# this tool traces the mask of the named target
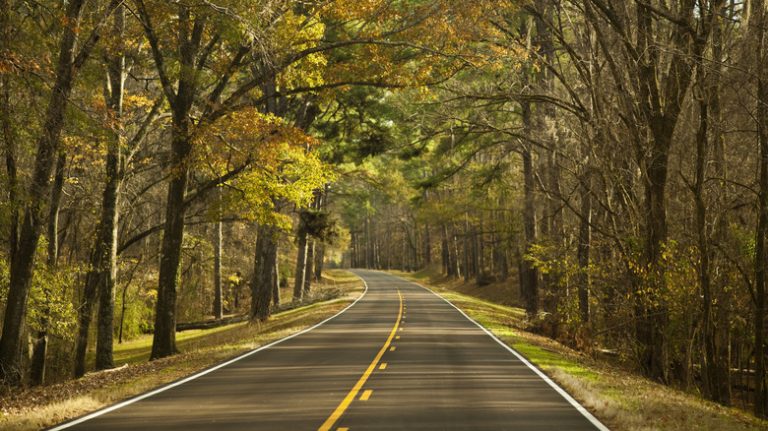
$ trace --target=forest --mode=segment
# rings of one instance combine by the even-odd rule
[[[504,285],[516,292],[507,301],[524,309],[527,329],[589,355],[603,355],[648,379],[768,418],[766,285],[768,272],[768,9],[765,0],[65,0],[0,0],[0,314],[0,391],[60,383],[116,367],[115,345],[151,334],[151,361],[178,355],[177,332],[182,326],[246,320],[257,326],[278,311],[324,299],[317,289],[327,268],[424,271],[478,286]]]

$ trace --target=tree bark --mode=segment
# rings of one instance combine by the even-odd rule
[[[304,291],[306,271],[307,259],[309,243],[307,236],[306,228],[303,221],[300,216],[299,226],[297,234],[298,241],[297,243],[298,247],[295,271],[294,276],[295,278],[294,283],[293,298],[295,302],[302,299]]]
[[[451,232],[451,243],[450,256],[451,266],[453,270],[453,277],[457,279],[461,278],[462,272],[467,270],[461,267],[460,252],[458,236],[456,232],[456,227],[452,225]]]
[[[275,238],[275,242],[274,253],[275,257],[274,274],[272,282],[272,302],[275,307],[279,307],[281,303],[280,292],[280,277],[279,258],[278,237],[276,233]]]
[[[165,219],[165,226],[161,249],[161,259],[159,271],[159,281],[151,359],[156,359],[172,355],[178,352],[175,341],[177,281],[181,257],[181,250],[183,239],[185,206],[184,201],[189,172],[188,158],[192,148],[189,132],[190,127],[188,115],[189,110],[179,109],[174,114],[174,127],[171,157],[174,174],[168,186]]]
[[[0,131],[4,146],[7,183],[7,195],[9,206],[9,247],[8,252],[10,265],[13,266],[14,258],[18,244],[19,214],[18,189],[17,156],[18,151],[14,127],[13,112],[11,100],[11,74],[5,73],[0,75]],[[11,9],[9,0],[1,0],[0,5],[0,39],[5,47],[10,50],[13,34],[13,28],[10,15]]]
[[[546,181],[545,189],[546,203],[544,207],[545,215],[541,224],[541,237],[554,245],[556,254],[553,258],[559,259],[564,236],[562,230],[562,212],[560,208],[560,170],[558,159],[558,146],[556,129],[554,125],[557,119],[557,111],[552,103],[543,102],[535,104],[535,133],[540,141],[547,147],[539,161],[539,172],[543,173]],[[550,29],[550,23],[553,19],[552,1],[547,0],[536,0],[535,5],[538,12],[534,18],[536,34],[535,38],[540,58],[549,65],[555,65],[553,38]],[[540,290],[544,291],[542,303],[543,308],[552,318],[552,331],[549,335],[553,338],[557,336],[558,319],[557,315],[560,298],[559,275],[555,272],[542,273]],[[541,94],[555,98],[557,97],[554,90],[554,77],[548,67],[541,67],[537,74],[537,85]]]
[[[450,262],[450,252],[449,247],[447,225],[443,224],[441,228],[441,258],[443,273],[448,276],[451,276],[453,271],[452,270]]]
[[[375,252],[374,248],[375,246],[375,242],[372,237],[372,232],[370,216],[366,214],[365,223],[366,258],[365,260],[366,264],[364,268],[371,269],[375,268]]]
[[[326,246],[323,242],[318,242],[315,247],[314,260],[314,269],[313,280],[317,282],[321,281],[324,267],[325,251]]]
[[[305,262],[303,280],[303,297],[307,297],[311,290],[311,285],[313,273],[313,268],[315,255],[316,241],[308,238],[307,242]]]
[[[710,130],[715,129],[711,141],[717,142],[719,133],[714,127],[710,128],[710,118],[715,122],[719,122],[719,70],[707,72],[703,63],[698,63],[696,75],[703,93],[699,103],[699,126],[696,137],[696,164],[694,190],[694,198],[696,210],[696,225],[697,243],[700,255],[698,272],[702,303],[702,340],[703,348],[702,370],[703,392],[704,396],[716,402],[730,404],[730,383],[728,359],[721,354],[716,325],[715,295],[710,268],[713,255],[710,235],[711,223],[705,193],[706,174],[710,151]],[[711,67],[718,68],[722,57],[721,32],[719,19],[717,19],[713,33],[713,51],[714,63]],[[717,170],[722,171],[722,165],[716,161],[712,164]],[[723,172],[715,172],[716,177],[723,178]]]
[[[252,299],[251,304],[251,320],[266,321],[270,315],[270,308],[273,298],[277,253],[276,230],[273,226],[261,225],[259,226],[254,263],[254,274],[251,285]]]
[[[185,196],[190,168],[189,156],[192,150],[192,124],[191,113],[198,87],[196,68],[196,62],[205,28],[205,15],[193,16],[190,6],[179,4],[178,34],[179,44],[178,54],[180,67],[177,89],[173,89],[167,78],[162,56],[157,45],[156,35],[152,32],[148,13],[142,2],[139,12],[144,22],[145,31],[150,39],[157,68],[163,78],[163,87],[172,109],[172,124],[170,161],[171,173],[167,194],[164,228],[161,250],[157,299],[151,360],[173,355],[178,352],[175,341],[177,287],[184,230],[184,220],[186,209]]]
[[[120,187],[123,179],[122,156],[123,131],[122,120],[125,74],[125,58],[122,46],[117,46],[117,51],[110,56],[108,63],[108,111],[113,128],[108,145],[105,168],[107,181],[103,195],[99,238],[102,240],[97,243],[95,252],[100,256],[97,278],[99,282],[99,304],[95,369],[100,370],[114,368],[113,351],[115,291],[117,271],[117,249]],[[125,7],[121,4],[116,10],[113,16],[113,35],[118,44],[123,42],[125,28]]]
[[[220,219],[216,221],[214,228],[215,233],[214,238],[214,291],[213,314],[215,319],[219,320],[223,318],[223,301],[222,278],[222,223]]]
[[[534,173],[532,152],[529,143],[524,143],[522,150],[524,189],[523,228],[524,232],[524,255],[522,256],[520,282],[522,300],[528,316],[532,318],[537,315],[539,298],[538,285],[538,271],[529,260],[525,258],[536,241],[536,224],[534,200]],[[530,103],[524,101],[521,105],[523,122],[526,133],[530,133],[531,127],[531,110]]]
[[[716,207],[723,211],[726,206],[728,185],[725,159],[722,110],[720,101],[721,81],[724,54],[723,49],[724,20],[721,15],[724,8],[722,1],[717,5],[713,5],[714,17],[712,32],[712,52],[713,60],[711,76],[711,86],[708,94],[709,100],[709,115],[711,126],[711,144],[714,156],[712,165],[715,177],[722,179],[720,184],[722,189]],[[724,405],[731,405],[730,319],[730,300],[731,294],[725,291],[722,282],[714,286],[713,299],[718,303],[713,316],[714,358],[713,369],[715,367],[713,393],[718,394],[712,399]],[[728,221],[726,217],[718,217],[714,224],[713,241],[721,242],[726,238]]]
[[[591,282],[589,272],[591,245],[592,227],[591,229],[592,218],[591,173],[585,173],[581,186],[581,201],[578,243],[577,250],[577,262],[579,267],[578,284],[579,315],[583,324],[588,324],[590,320],[590,287]]]
[[[470,240],[471,236],[469,224],[468,219],[468,214],[465,214],[463,238],[462,244],[463,246],[464,277],[464,283],[469,282],[471,274],[471,259]]]
[[[424,227],[424,234],[423,238],[424,246],[424,266],[429,267],[432,262],[432,256],[431,251],[432,249],[430,231],[430,226],[427,222]]]

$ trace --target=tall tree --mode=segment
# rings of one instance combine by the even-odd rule
[[[17,247],[11,269],[9,292],[4,318],[2,338],[0,336],[0,379],[11,385],[19,384],[21,380],[21,370],[19,364],[19,354],[22,330],[35,260],[34,256],[45,219],[44,209],[50,190],[50,177],[52,168],[59,149],[67,104],[76,75],[90,55],[99,38],[102,24],[98,24],[88,37],[80,41],[81,48],[77,51],[77,46],[80,39],[83,9],[86,2],[81,0],[67,2],[62,20],[65,24],[59,39],[59,49],[54,82],[46,110],[44,124],[40,135],[37,140],[37,150],[32,178],[24,205],[22,220]],[[113,0],[108,6],[109,14],[118,2]]]
[[[78,377],[85,373],[89,330],[94,307],[98,299],[96,362],[95,366],[97,370],[113,368],[113,350],[115,282],[117,269],[117,244],[120,188],[123,177],[123,161],[122,154],[125,141],[123,126],[123,111],[124,87],[126,71],[124,46],[125,24],[125,16],[124,5],[120,4],[113,15],[111,34],[113,45],[107,49],[106,60],[105,102],[106,110],[105,125],[107,129],[106,138],[105,179],[99,220],[90,256],[89,265],[79,309],[79,322],[75,356],[74,374]]]
[[[765,348],[766,280],[768,253],[766,249],[766,236],[768,232],[768,41],[766,41],[766,5],[764,0],[753,0],[749,30],[752,35],[757,58],[755,66],[757,85],[756,112],[755,118],[757,129],[757,138],[759,150],[759,179],[758,216],[757,225],[755,233],[755,290],[754,295],[755,307],[754,330],[755,383],[755,392],[754,411],[756,416],[765,417],[768,413],[768,390],[766,387]]]

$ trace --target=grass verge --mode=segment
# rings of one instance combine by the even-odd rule
[[[8,392],[0,397],[0,429],[5,431],[41,429],[77,417],[182,378],[258,347],[300,331],[318,323],[339,312],[363,292],[363,284],[358,277],[345,271],[329,270],[326,282],[316,288],[318,298],[325,298],[324,290],[336,290],[335,298],[304,305],[274,314],[270,320],[262,324],[237,323],[212,329],[185,331],[177,334],[178,346],[183,353],[147,363],[151,347],[152,336],[143,336],[115,347],[115,363],[120,366],[116,369],[88,374],[82,378],[58,384]]]
[[[548,338],[524,331],[524,310],[508,305],[500,304],[487,299],[499,296],[493,287],[477,287],[437,278],[425,273],[390,272],[425,285],[448,300],[542,370],[611,429],[617,431],[676,430],[715,430],[729,431],[768,430],[768,421],[760,420],[742,410],[721,406],[680,390],[652,382],[637,375],[573,350]]]

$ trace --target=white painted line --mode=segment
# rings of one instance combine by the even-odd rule
[[[62,424],[47,429],[47,431],[56,431],[63,430],[103,415],[176,387],[234,363],[252,355],[315,329],[344,313],[364,297],[368,291],[368,285],[362,278],[358,276],[363,282],[365,288],[363,293],[354,301],[349,305],[334,315],[322,321],[311,327],[259,347],[227,361],[177,381],[102,409]]]
[[[556,391],[600,431],[611,431],[606,426],[595,417],[583,406],[542,371],[530,362],[521,354],[509,346],[491,332],[449,301],[437,293],[426,287],[420,284],[406,280],[407,281],[428,291],[444,301],[464,316],[464,317],[477,326],[500,345],[519,359],[523,363],[532,370],[543,380]]]

